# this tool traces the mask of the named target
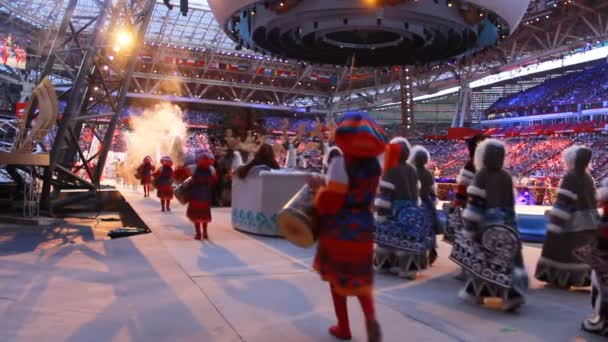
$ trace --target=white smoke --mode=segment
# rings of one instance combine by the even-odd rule
[[[131,120],[132,131],[124,135],[125,142],[127,147],[127,155],[125,163],[125,169],[128,174],[134,174],[136,169],[142,162],[146,156],[151,156],[153,160],[153,164],[158,167],[160,160],[163,156],[168,155],[173,159],[174,165],[179,165],[183,159],[184,142],[187,141],[187,127],[181,109],[176,105],[168,103],[161,103],[149,109],[145,110],[141,116],[133,117]]]

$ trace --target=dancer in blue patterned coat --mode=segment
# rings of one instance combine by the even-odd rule
[[[428,268],[428,256],[430,251],[434,246],[434,232],[432,232],[431,219],[428,211],[420,206],[419,193],[419,183],[416,168],[407,162],[410,152],[410,146],[406,138],[394,138],[387,147],[385,154],[383,175],[379,193],[375,201],[376,213],[376,232],[375,236],[376,246],[374,261],[374,265],[377,270],[386,270],[405,278],[414,279],[418,272]]]

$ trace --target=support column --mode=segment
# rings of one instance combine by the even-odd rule
[[[411,75],[411,69],[408,67],[402,67],[399,74],[400,76],[400,90],[401,100],[402,122],[402,126],[405,131],[413,130],[414,126],[414,112],[413,89],[413,79]]]

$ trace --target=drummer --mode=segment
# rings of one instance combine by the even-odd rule
[[[194,238],[195,240],[208,239],[207,225],[211,222],[211,211],[212,189],[213,184],[217,181],[217,175],[212,165],[215,160],[213,155],[207,150],[198,150],[195,157],[196,163],[196,168],[192,176],[192,180],[189,186],[186,198],[188,203],[187,212],[187,216],[194,225],[196,233]]]
[[[352,339],[347,310],[347,296],[356,296],[359,300],[365,316],[368,337],[368,341],[381,341],[380,326],[376,319],[373,297],[373,245],[374,223],[371,207],[382,170],[376,157],[384,151],[386,139],[382,131],[368,115],[361,113],[346,113],[337,125],[335,136],[336,145],[342,150],[343,156],[337,155],[332,158],[328,168],[326,179],[312,178],[308,184],[314,189],[318,189],[315,201],[319,222],[319,236],[318,247],[313,267],[319,272],[322,280],[329,282],[338,324],[329,328],[329,333],[338,339],[347,340]]]

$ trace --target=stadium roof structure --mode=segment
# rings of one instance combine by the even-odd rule
[[[353,68],[345,66],[312,65],[293,60],[283,60],[278,57],[262,56],[246,50],[236,50],[236,45],[219,27],[210,10],[206,0],[190,0],[190,9],[187,16],[182,16],[177,8],[171,11],[160,1],[156,2],[145,36],[146,45],[142,51],[150,55],[151,63],[137,69],[130,96],[156,100],[162,97],[162,77],[153,70],[173,68],[172,79],[186,84],[181,90],[168,93],[177,101],[248,106],[262,105],[283,110],[293,107],[311,107],[314,113],[359,108],[372,108],[377,105],[400,101],[400,85],[395,73],[391,69]],[[533,0],[519,28],[501,45],[465,59],[448,61],[441,64],[414,66],[414,93],[418,96],[457,86],[463,80],[472,81],[508,70],[557,58],[608,40],[608,2],[597,0]],[[36,51],[37,46],[46,46],[35,42],[48,40],[48,33],[61,22],[68,0],[0,0],[0,33],[21,29],[30,32],[38,31],[40,35],[32,34],[31,55],[43,55],[44,51]],[[73,20],[85,21],[98,13],[98,0],[79,0]],[[202,60],[200,70],[182,65],[169,66],[169,61],[181,59],[188,60]],[[209,67],[214,65],[226,66],[225,69]]]

